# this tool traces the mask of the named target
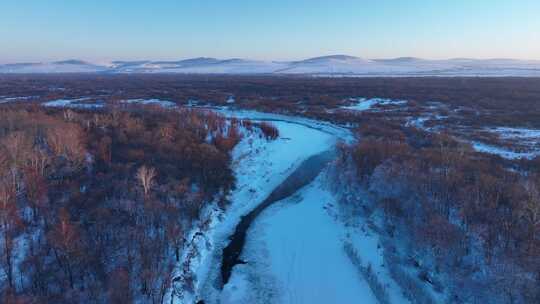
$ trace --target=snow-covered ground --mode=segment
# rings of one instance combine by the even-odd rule
[[[489,128],[485,128],[484,130],[498,135],[501,140],[510,144],[513,149],[506,147],[492,145],[477,141],[472,142],[473,147],[476,151],[486,153],[498,155],[507,159],[517,159],[521,158],[530,159],[534,158],[540,155],[540,130],[523,128],[503,127],[493,127]]]
[[[221,253],[241,216],[246,214],[254,208],[268,196],[272,190],[284,181],[303,161],[311,156],[327,150],[335,144],[337,138],[330,134],[331,130],[326,132],[297,123],[282,121],[272,121],[279,130],[281,136],[275,141],[268,141],[257,134],[249,133],[237,146],[233,152],[233,166],[237,180],[237,188],[230,196],[231,205],[224,212],[217,208],[207,208],[205,218],[211,221],[207,230],[202,231],[195,229],[187,239],[191,239],[199,232],[203,232],[203,236],[195,239],[193,243],[187,245],[184,251],[184,259],[189,258],[190,270],[194,272],[194,289],[196,294],[203,297],[211,303],[218,300],[220,296],[220,290],[216,286],[216,281],[220,275],[219,270],[221,259]],[[192,303],[193,294],[185,294],[184,299],[175,298],[176,303]],[[250,116],[255,120],[260,116]],[[192,256],[194,250],[199,254]],[[184,272],[179,269],[178,276]]]
[[[101,108],[105,106],[105,103],[101,102],[92,101],[92,98],[86,97],[74,99],[64,99],[52,100],[41,104],[46,107],[74,108],[87,109],[97,108]],[[176,108],[176,104],[174,102],[157,99],[129,99],[120,101],[123,104],[148,105],[156,105],[160,106],[164,108],[171,109]]]
[[[539,155],[540,155],[540,151],[522,152],[518,152],[514,151],[501,147],[486,144],[481,142],[473,141],[472,144],[473,148],[478,152],[492,154],[500,156],[500,157],[512,160],[517,159],[523,158],[527,159],[531,159]]]
[[[336,125],[331,123],[302,117],[285,115],[272,113],[261,112],[250,110],[232,110],[226,107],[219,108],[214,108],[213,110],[227,117],[234,117],[240,119],[248,119],[262,121],[281,122],[279,121],[293,123],[310,129],[317,130],[333,137],[338,140],[349,142],[355,139],[349,129],[345,127]]]
[[[227,104],[233,104],[237,101],[235,101],[235,97],[233,96],[229,96],[227,100],[226,101]]]
[[[506,159],[513,160],[524,158],[525,159],[532,159],[540,155],[540,130],[523,128],[499,127],[488,127],[480,130],[496,134],[502,140],[511,144],[507,146],[495,145],[486,143],[479,140],[461,138],[462,141],[470,143],[473,149],[478,152],[496,155]],[[439,130],[439,126],[429,127],[424,124],[428,121],[439,121],[448,118],[447,116],[431,113],[415,117],[409,117],[404,126],[410,126],[430,132],[435,132]],[[436,110],[437,106],[432,106],[430,110]]]
[[[358,267],[369,267],[384,287],[390,303],[408,303],[384,267],[382,249],[375,234],[364,233],[354,227],[346,227],[340,219],[337,208],[337,199],[329,188],[323,172],[314,182],[300,190],[294,195],[275,204],[264,212],[256,221],[250,231],[242,258],[247,264],[236,266],[230,281],[225,287],[221,296],[221,303],[285,303],[289,304],[314,303],[378,303],[377,298]],[[344,249],[344,244],[351,244],[363,265],[355,265]]]
[[[409,117],[405,123],[405,126],[410,127],[414,127],[425,131],[432,132],[439,131],[441,126],[437,126],[429,127],[424,124],[429,121],[440,121],[445,119],[449,117],[437,114],[430,113],[428,114],[424,114],[420,116],[413,117]]]
[[[129,104],[150,105],[158,105],[164,108],[174,108],[176,107],[176,103],[169,101],[157,99],[130,99],[126,100],[122,100],[121,103]]]
[[[502,138],[509,139],[516,138],[521,139],[536,140],[540,140],[540,130],[534,129],[521,128],[501,127],[497,127],[493,128],[486,129],[492,132],[499,134]]]
[[[221,254],[241,217],[257,206],[305,160],[309,157],[328,150],[339,140],[351,140],[350,132],[344,128],[308,119],[250,111],[233,111],[221,109],[221,113],[231,117],[270,121],[280,130],[280,138],[274,141],[267,141],[254,134],[248,134],[233,151],[234,167],[238,188],[230,194],[231,205],[224,211],[214,207],[208,208],[203,219],[211,222],[205,229],[194,229],[188,237],[195,240],[185,246],[182,265],[189,267],[178,269],[176,276],[192,277],[194,292],[187,292],[178,284],[184,295],[174,297],[174,303],[192,303],[202,299],[208,303],[378,303],[378,297],[372,290],[372,282],[368,282],[361,270],[370,269],[384,291],[385,297],[392,303],[408,303],[400,289],[390,276],[384,264],[384,259],[378,236],[360,223],[356,225],[346,224],[339,212],[336,195],[328,188],[325,173],[293,195],[272,205],[257,218],[249,230],[242,257],[247,263],[234,266],[230,281],[221,290],[220,279]],[[345,248],[347,244],[355,253],[354,259]]]
[[[87,102],[92,98],[84,97],[83,98],[73,99],[61,99],[49,101],[42,104],[43,106],[48,107],[74,108],[85,108],[89,109],[96,108],[100,108],[104,107],[104,103],[92,102]]]
[[[0,96],[0,104],[7,103],[18,102],[25,101],[29,101],[33,99],[39,97],[37,96],[22,96],[12,97]]]
[[[345,106],[341,107],[342,109],[358,111],[364,111],[372,109],[375,105],[403,105],[408,102],[405,100],[396,100],[381,98],[373,98],[369,99],[363,98],[352,98],[349,100],[355,103],[355,104],[349,106]]]

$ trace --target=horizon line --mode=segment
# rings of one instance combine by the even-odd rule
[[[247,57],[236,57],[238,56],[228,57],[198,56],[190,57],[179,57],[174,59],[170,58],[154,59],[143,59],[139,58],[135,59],[103,59],[99,60],[74,57],[64,57],[64,59],[56,59],[36,61],[29,60],[13,61],[4,61],[0,60],[0,65],[23,64],[43,64],[60,63],[72,61],[80,61],[86,63],[98,65],[99,64],[110,64],[116,62],[168,62],[183,61],[193,59],[201,59],[230,60],[241,60],[267,62],[288,62],[303,61],[312,59],[338,57],[348,57],[358,59],[371,60],[375,61],[380,60],[413,59],[431,61],[460,60],[505,60],[528,61],[540,61],[540,59],[511,57],[467,57],[459,56],[457,57],[441,58],[409,56],[385,57],[363,57],[346,54],[327,54],[329,55],[324,55],[286,59],[258,59]]]

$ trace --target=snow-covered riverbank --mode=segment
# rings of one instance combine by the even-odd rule
[[[273,124],[279,129],[280,137],[274,141],[268,141],[254,134],[248,134],[233,151],[233,166],[237,180],[237,187],[229,197],[231,204],[225,212],[215,207],[207,209],[204,219],[210,221],[205,230],[194,229],[188,239],[196,239],[193,243],[187,245],[184,251],[184,260],[190,258],[188,271],[193,273],[193,292],[184,292],[183,299],[175,297],[176,303],[191,303],[195,300],[202,297],[209,302],[216,301],[220,298],[220,286],[218,286],[220,255],[241,216],[246,214],[254,208],[268,196],[272,190],[284,181],[303,161],[311,156],[327,150],[336,143],[336,137],[316,129],[307,127],[297,123],[282,121],[274,121]],[[187,269],[179,269],[177,275],[183,274]],[[198,252],[193,256],[192,251]]]
[[[318,179],[295,194],[271,207],[262,214],[250,232],[243,257],[247,264],[237,266],[230,283],[225,286],[221,303],[372,303],[377,302],[368,285],[360,276],[343,250],[343,238],[346,232],[331,214],[336,198],[325,188],[324,181],[321,175]]]
[[[225,212],[215,207],[207,209],[204,219],[210,222],[204,229],[194,229],[189,237],[194,242],[188,243],[184,251],[183,269],[178,269],[177,276],[187,277],[192,284],[192,292],[186,292],[185,286],[176,285],[183,295],[174,297],[174,303],[194,303],[199,300],[210,303],[377,303],[378,299],[369,283],[359,269],[368,265],[384,288],[389,303],[406,303],[402,293],[384,267],[383,253],[376,234],[362,233],[355,227],[349,227],[340,219],[336,195],[328,186],[325,173],[293,195],[277,203],[264,211],[249,230],[242,257],[247,263],[234,266],[230,280],[222,289],[220,273],[221,254],[241,217],[255,208],[305,160],[334,146],[338,140],[351,140],[348,131],[339,127],[301,118],[247,111],[243,111],[234,116],[234,112],[225,112],[226,116],[270,121],[279,129],[280,137],[274,141],[267,141],[254,134],[249,135],[234,149],[233,156],[237,187],[230,195],[231,204]],[[344,249],[346,245],[352,246],[361,261],[361,265]]]

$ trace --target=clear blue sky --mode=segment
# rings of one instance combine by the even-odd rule
[[[0,0],[0,62],[45,61],[72,58],[100,61],[116,59],[178,59],[200,56],[287,60],[332,54],[346,54],[369,58],[383,58],[405,56],[432,58],[471,57],[479,58],[506,57],[529,59],[540,59],[540,0],[327,0],[163,0],[159,1],[139,0]]]

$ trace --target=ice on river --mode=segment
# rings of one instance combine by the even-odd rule
[[[211,219],[208,230],[202,232],[204,237],[189,246],[195,246],[198,254],[190,263],[192,270],[195,274],[196,280],[194,284],[196,297],[205,299],[207,304],[218,302],[220,290],[216,290],[215,281],[219,275],[219,264],[221,260],[221,251],[226,244],[241,216],[247,214],[267,197],[273,189],[283,182],[302,162],[311,156],[318,154],[327,150],[335,144],[336,137],[318,129],[294,122],[282,121],[272,121],[280,133],[279,138],[273,141],[268,141],[257,134],[249,133],[235,148],[233,152],[233,166],[237,180],[236,188],[229,197],[231,203],[225,212],[216,208],[207,210],[207,217]],[[182,299],[175,299],[175,303],[192,303],[193,295],[187,295]],[[257,116],[244,115],[240,118],[253,118],[257,120]],[[185,253],[186,257],[193,248],[186,248]],[[194,230],[190,235],[195,235],[198,231]]]
[[[292,196],[277,203],[264,212],[255,222],[249,234],[243,258],[248,264],[235,266],[231,280],[224,288],[220,303],[276,303],[293,304],[308,303],[312,304],[323,303],[378,303],[367,283],[352,264],[343,248],[344,227],[332,216],[330,206],[335,205],[335,197],[324,188],[321,176],[318,179]]]

